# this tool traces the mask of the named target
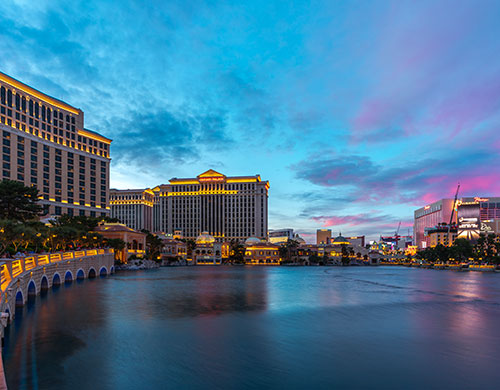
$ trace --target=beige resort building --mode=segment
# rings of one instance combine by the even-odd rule
[[[218,243],[234,239],[244,242],[249,236],[267,239],[268,223],[268,198],[269,182],[261,179],[260,175],[248,176],[227,176],[213,170],[209,170],[193,178],[172,178],[168,184],[163,184],[151,189],[131,190],[111,190],[111,215],[132,227],[140,229],[152,220],[152,232],[173,235],[180,233],[184,238],[195,240],[203,231],[214,237]],[[148,217],[152,209],[152,218]]]
[[[110,148],[111,140],[93,131],[84,128],[84,112],[62,101],[49,96],[5,74],[0,72],[0,137],[2,145],[0,180],[10,179],[18,181],[27,186],[36,186],[39,192],[45,215],[58,215],[62,214],[96,216],[108,215]]]

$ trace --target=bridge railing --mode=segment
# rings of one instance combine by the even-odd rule
[[[104,249],[91,249],[67,252],[59,252],[47,254],[42,254],[10,259],[0,259],[0,288],[3,293],[14,278],[19,276],[25,272],[37,267],[64,261],[69,261],[89,256],[93,256],[103,254],[113,253],[113,249],[109,248]]]

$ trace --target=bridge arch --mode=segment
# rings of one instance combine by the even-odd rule
[[[8,314],[7,325],[9,325],[12,319],[12,315],[11,313],[10,306],[8,303],[6,304],[5,313]]]
[[[28,293],[28,298],[32,298],[32,297],[36,296],[37,293],[36,286],[35,282],[32,280],[30,280],[28,284],[27,295]]]
[[[76,277],[77,280],[83,280],[85,278],[85,274],[83,270],[83,269],[79,268],[77,272]]]
[[[91,278],[95,278],[96,276],[96,271],[92,266],[89,270],[88,275],[89,280]]]
[[[40,290],[46,292],[44,291],[48,291],[49,287],[48,279],[46,275],[43,275],[41,279],[41,281],[40,286],[41,284]]]
[[[21,290],[18,290],[15,297],[15,303],[16,307],[19,307],[24,305],[24,299],[23,294]]]
[[[115,272],[115,268],[116,267],[112,266],[111,265],[110,274],[113,274]]]
[[[53,277],[52,285],[53,287],[56,286],[60,286],[61,282],[61,278],[58,272],[56,272]]]
[[[100,276],[103,277],[107,276],[108,272],[107,273],[107,268],[103,266],[100,270],[99,273]]]
[[[69,270],[67,270],[65,274],[65,284],[69,284],[73,282],[73,275],[71,271]]]

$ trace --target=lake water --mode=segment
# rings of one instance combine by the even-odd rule
[[[388,267],[190,267],[119,273],[104,279],[83,281],[51,291],[17,312],[16,320],[9,326],[4,343],[4,363],[9,389],[319,389],[441,389],[446,388],[491,389],[500,387],[500,274],[428,270]]]

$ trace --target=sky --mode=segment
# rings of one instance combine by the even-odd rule
[[[316,228],[331,228],[334,235],[365,235],[373,239],[393,233],[401,220],[400,235],[411,231],[414,210],[436,200],[453,197],[459,181],[462,196],[500,196],[499,166],[500,162],[500,1],[386,1],[184,1],[21,0],[0,2],[0,70],[44,92],[84,110],[85,126],[112,139],[111,186],[115,189],[153,187],[175,177],[194,177],[210,168],[227,175],[259,175],[270,182],[269,201],[269,228],[293,228],[309,242],[315,242]]]

